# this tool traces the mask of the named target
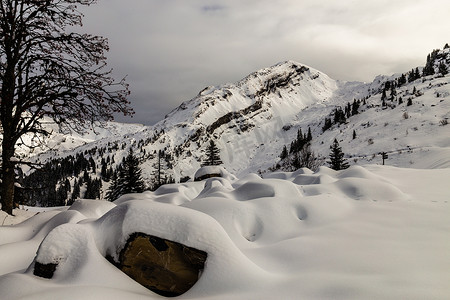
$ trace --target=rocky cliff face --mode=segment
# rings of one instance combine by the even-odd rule
[[[287,61],[253,73],[235,84],[227,84],[216,87],[208,87],[204,89],[193,99],[182,104],[176,109],[167,115],[165,119],[154,127],[159,132],[164,132],[153,145],[162,146],[172,149],[179,149],[175,152],[180,154],[174,161],[174,169],[177,177],[182,177],[196,171],[200,164],[202,150],[210,138],[215,139],[219,145],[226,167],[235,172],[239,173],[249,168],[258,165],[255,161],[260,159],[261,154],[278,153],[278,148],[291,137],[285,129],[298,120],[302,110],[311,105],[325,104],[332,100],[341,85],[326,75],[314,69],[292,61]]]

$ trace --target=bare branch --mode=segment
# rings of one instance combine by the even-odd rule
[[[10,162],[9,158],[14,155],[15,145],[25,134],[44,135],[48,133],[42,125],[43,117],[49,117],[63,130],[71,129],[78,132],[113,119],[113,115],[118,112],[128,115],[134,114],[128,100],[129,88],[124,80],[116,81],[112,75],[111,70],[106,68],[106,53],[109,49],[106,38],[69,31],[82,24],[82,14],[78,9],[79,5],[88,6],[97,2],[96,0],[1,0],[0,5],[0,125],[2,133],[2,153],[4,165],[11,163],[2,170],[9,170],[14,167],[15,162]],[[12,196],[2,193],[2,200]],[[5,171],[2,176],[5,185]]]

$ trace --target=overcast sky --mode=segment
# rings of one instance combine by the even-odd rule
[[[206,86],[238,81],[253,71],[287,60],[294,60],[324,72],[334,79],[347,80],[370,81],[378,74],[390,74],[407,71],[414,67],[424,65],[426,56],[431,50],[443,47],[450,39],[450,0],[239,0],[100,0],[85,10],[84,31],[109,38],[110,51],[108,55],[108,63],[118,78],[126,75],[132,92],[130,99],[136,112],[133,118],[116,117],[116,121],[139,123],[150,125],[160,120],[182,102],[193,98]]]

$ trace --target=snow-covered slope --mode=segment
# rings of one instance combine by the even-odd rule
[[[281,63],[254,73],[235,84],[206,88],[195,98],[182,104],[154,128],[161,133],[153,147],[179,148],[179,156],[174,158],[174,171],[177,178],[187,175],[197,168],[208,139],[214,139],[221,150],[222,159],[229,170],[239,175],[251,172],[264,171],[275,164],[283,146],[288,145],[295,137],[299,128],[305,132],[310,126],[313,134],[312,149],[324,157],[328,156],[330,143],[336,138],[341,142],[344,151],[352,163],[381,162],[378,153],[387,152],[389,156],[387,163],[394,166],[429,168],[450,167],[450,130],[443,124],[450,116],[450,75],[442,76],[438,72],[440,62],[450,67],[449,48],[439,51],[434,63],[436,74],[398,85],[394,99],[383,108],[381,97],[386,82],[396,83],[402,74],[379,76],[371,83],[337,81],[316,70],[292,61]],[[355,100],[366,99],[366,105],[361,105],[358,114],[348,118],[345,124],[336,125],[323,133],[324,118],[331,116],[336,107],[344,107]],[[412,105],[408,106],[407,99],[412,97]],[[353,140],[353,130],[358,137]],[[403,103],[399,103],[399,98],[403,98]]]
[[[419,79],[404,86],[397,88],[397,98],[402,97],[404,102],[399,105],[398,101],[388,102],[387,107],[382,106],[381,94],[372,95],[367,101],[367,105],[360,114],[350,117],[345,124],[339,125],[323,133],[317,133],[317,138],[314,143],[315,149],[321,154],[325,156],[329,153],[329,148],[324,149],[320,145],[328,145],[331,140],[337,138],[344,151],[352,164],[371,163],[380,164],[382,160],[380,153],[385,151],[389,157],[385,164],[396,166],[418,168],[450,168],[450,128],[446,123],[450,116],[450,76],[436,78],[432,77]],[[408,107],[407,98],[411,98],[412,104]],[[353,140],[353,130],[357,137]],[[416,94],[412,93],[416,88]]]
[[[294,173],[272,173],[263,179],[254,173],[238,179],[232,176],[164,186],[157,191],[124,196],[114,203],[104,201],[86,200],[77,201],[67,210],[41,213],[19,225],[0,227],[0,299],[23,299],[163,299],[161,297],[139,285],[107,261],[105,255],[117,256],[132,232],[141,232],[184,244],[209,253],[206,264],[197,283],[178,299],[408,299],[433,299],[442,300],[450,298],[450,241],[448,237],[450,225],[450,214],[448,181],[450,169],[422,170],[369,165],[363,167],[357,166],[338,172],[322,167],[316,174],[304,168]],[[46,279],[33,275],[36,260],[40,263],[58,263],[53,279]]]
[[[210,138],[216,140],[221,151],[222,159],[229,170],[238,174],[257,170],[268,153],[277,153],[282,143],[288,141],[288,137],[284,135],[282,127],[298,120],[300,112],[310,105],[326,107],[342,85],[321,72],[295,62],[287,61],[251,74],[235,84],[229,84],[217,87],[209,87],[201,91],[197,97],[186,102],[166,116],[165,120],[155,125],[155,130],[162,132],[158,140],[162,146],[174,149],[181,147],[180,156],[174,160],[174,171],[178,178],[191,173],[200,166],[202,152]],[[185,155],[192,152],[192,156]]]
[[[337,83],[326,75],[311,68],[292,61],[287,61],[271,67],[263,69],[251,74],[235,84],[228,84],[216,87],[208,87],[202,90],[197,97],[184,103],[165,117],[167,118],[155,127],[169,128],[184,122],[189,124],[211,126],[207,133],[214,133],[221,125],[216,121],[231,112],[237,114],[224,121],[244,122],[252,116],[267,112],[263,117],[277,116],[282,117],[291,115],[309,105],[329,100],[334,92],[338,88]]]
[[[112,156],[115,162],[120,162],[131,146],[140,157],[143,176],[148,180],[153,177],[158,151],[163,149],[168,165],[166,172],[177,180],[193,174],[200,165],[209,140],[213,139],[220,149],[224,166],[231,172],[240,176],[253,172],[265,171],[277,163],[283,146],[291,143],[300,128],[305,132],[310,127],[313,135],[312,149],[324,158],[328,157],[329,147],[334,139],[338,139],[351,164],[372,163],[382,163],[379,153],[386,152],[389,156],[387,164],[401,167],[434,168],[450,167],[450,131],[445,124],[450,116],[450,75],[442,76],[437,73],[441,62],[450,67],[449,48],[439,51],[435,63],[436,74],[420,78],[397,87],[395,97],[383,107],[381,97],[386,82],[397,82],[402,74],[376,77],[371,83],[337,81],[310,67],[291,61],[287,61],[253,73],[237,83],[205,88],[193,99],[185,102],[167,115],[165,119],[151,127],[126,127],[116,132],[126,131],[127,135],[101,139],[65,153],[52,154],[45,157],[65,156],[87,151],[94,148],[101,149],[102,156],[94,156],[98,165],[103,156]],[[335,109],[364,98],[366,103],[360,106],[358,114],[348,118],[344,124],[334,125],[326,131],[322,130],[325,118],[331,117]],[[65,145],[73,143],[79,145],[67,137]],[[412,98],[412,105],[407,105],[408,98]],[[353,140],[353,130],[358,137]],[[398,103],[401,96],[403,103]]]
[[[146,126],[139,124],[132,124],[112,122],[108,122],[102,127],[98,126],[93,130],[86,130],[86,132],[81,134],[74,132],[68,133],[70,134],[60,132],[57,125],[44,118],[43,123],[47,131],[51,133],[48,137],[41,136],[33,137],[32,135],[24,136],[17,148],[17,156],[20,158],[24,158],[44,154],[44,157],[49,156],[44,153],[48,151],[60,153],[65,152],[71,152],[80,146],[90,144],[100,140],[115,140],[129,134],[139,132],[145,129]],[[27,146],[32,146],[31,148]]]

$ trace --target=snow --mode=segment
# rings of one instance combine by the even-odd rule
[[[323,166],[316,173],[304,168],[290,173],[281,172],[265,174],[264,178],[252,173],[238,178],[233,176],[210,178],[203,181],[166,185],[154,192],[124,195],[114,203],[95,200],[78,200],[69,208],[41,212],[19,224],[0,227],[0,299],[161,299],[161,297],[139,285],[103,258],[108,254],[116,258],[131,233],[141,232],[182,243],[207,252],[208,258],[200,279],[181,299],[450,299],[450,241],[448,237],[450,226],[449,185],[450,169],[422,170],[373,165],[364,165],[337,172]],[[59,264],[52,279],[44,279],[33,275],[34,262]]]
[[[215,141],[227,171],[239,177],[252,173],[264,173],[279,162],[279,156],[284,146],[288,147],[297,134],[298,129],[306,130],[311,128],[313,138],[311,149],[322,158],[328,158],[330,144],[334,139],[338,140],[351,165],[382,164],[380,152],[386,152],[389,156],[386,164],[399,167],[425,169],[450,167],[450,132],[448,125],[444,126],[440,123],[450,117],[450,74],[443,76],[438,75],[428,76],[396,88],[397,97],[402,97],[403,103],[387,101],[393,108],[381,108],[381,91],[386,81],[396,80],[400,74],[378,76],[370,83],[341,81],[333,79],[319,71],[294,61],[286,61],[253,73],[238,82],[208,87],[191,100],[185,102],[168,114],[164,120],[152,126],[110,123],[106,129],[98,129],[96,134],[92,132],[84,135],[53,135],[47,142],[48,146],[34,152],[44,151],[50,147],[59,151],[48,151],[30,160],[41,163],[51,158],[82,154],[91,156],[99,167],[102,158],[109,156],[115,160],[111,167],[117,167],[131,146],[142,160],[141,167],[144,180],[150,181],[154,178],[157,150],[164,150],[166,154],[172,155],[171,166],[166,175],[170,175],[177,181],[193,174],[199,169],[206,147],[211,139]],[[344,106],[355,99],[366,99],[367,105],[360,105],[359,114],[350,117],[345,124],[335,125],[323,133],[324,118],[329,118],[335,108]],[[207,129],[221,118],[224,123],[211,132]],[[102,154],[85,154],[101,148]],[[413,105],[406,106],[408,97],[413,97]],[[449,59],[448,50],[443,50],[441,54]],[[420,96],[411,94],[414,88],[420,92]],[[109,185],[104,182],[103,189],[104,193]]]
[[[203,177],[209,175],[217,176],[229,179],[230,180],[234,180],[235,178],[233,175],[228,172],[225,168],[218,166],[204,166],[197,170],[194,176],[194,179]]]
[[[86,153],[95,147],[107,149],[115,143],[121,146],[104,153],[119,163],[130,147],[146,151],[141,165],[145,179],[152,177],[154,161],[150,154],[161,149],[170,151],[180,146],[181,153],[173,162],[174,177],[178,179],[188,175],[192,178],[214,173],[222,176],[199,181],[164,185],[154,192],[124,195],[113,203],[93,200],[78,200],[70,207],[62,207],[51,210],[27,207],[14,210],[14,217],[0,212],[0,299],[162,299],[155,294],[136,283],[105,259],[106,255],[116,258],[131,233],[138,231],[182,243],[207,252],[208,259],[200,280],[181,299],[450,299],[450,221],[449,217],[450,130],[440,122],[450,119],[450,76],[429,76],[397,88],[397,96],[403,98],[404,103],[391,108],[381,108],[381,88],[385,81],[394,79],[400,75],[379,76],[371,83],[337,81],[318,71],[289,60],[251,74],[239,82],[205,89],[195,98],[184,103],[155,126],[109,123],[107,128],[81,135],[53,133],[43,147],[30,154],[20,146],[18,160],[45,151],[31,161],[42,162],[50,158]],[[294,139],[300,127],[304,133],[309,126],[313,131],[312,149],[322,157],[328,157],[330,143],[337,138],[351,166],[348,170],[335,171],[323,166],[316,172],[306,169],[289,172],[264,172],[277,162],[282,148]],[[336,107],[370,95],[358,114],[322,133],[323,121]],[[217,142],[225,167],[207,167],[199,169],[202,152],[211,138]],[[33,276],[35,261],[42,263],[59,263],[54,276],[51,280]],[[208,133],[206,128],[232,111],[234,119]],[[269,88],[273,80],[289,78],[289,85]],[[380,152],[388,152],[387,166],[381,166]],[[262,106],[254,111],[250,109],[259,100]],[[406,106],[407,97],[413,97],[413,105]],[[98,166],[102,156],[95,154],[94,159]],[[420,91],[420,96],[412,95],[413,87]],[[24,142],[33,145],[33,139],[25,137]]]
[[[115,140],[124,136],[137,133],[145,130],[147,127],[140,124],[125,124],[113,122],[106,122],[103,127],[98,126],[93,129],[88,129],[83,133],[77,133],[71,130],[69,134],[60,132],[58,126],[48,118],[44,118],[42,122],[47,131],[50,133],[49,136],[41,136],[35,137],[33,134],[22,136],[22,143],[18,144],[16,153],[21,158],[27,158],[41,155],[41,159],[54,158],[55,154],[61,154],[61,152],[70,151],[96,141]],[[33,146],[31,149],[27,146]]]

